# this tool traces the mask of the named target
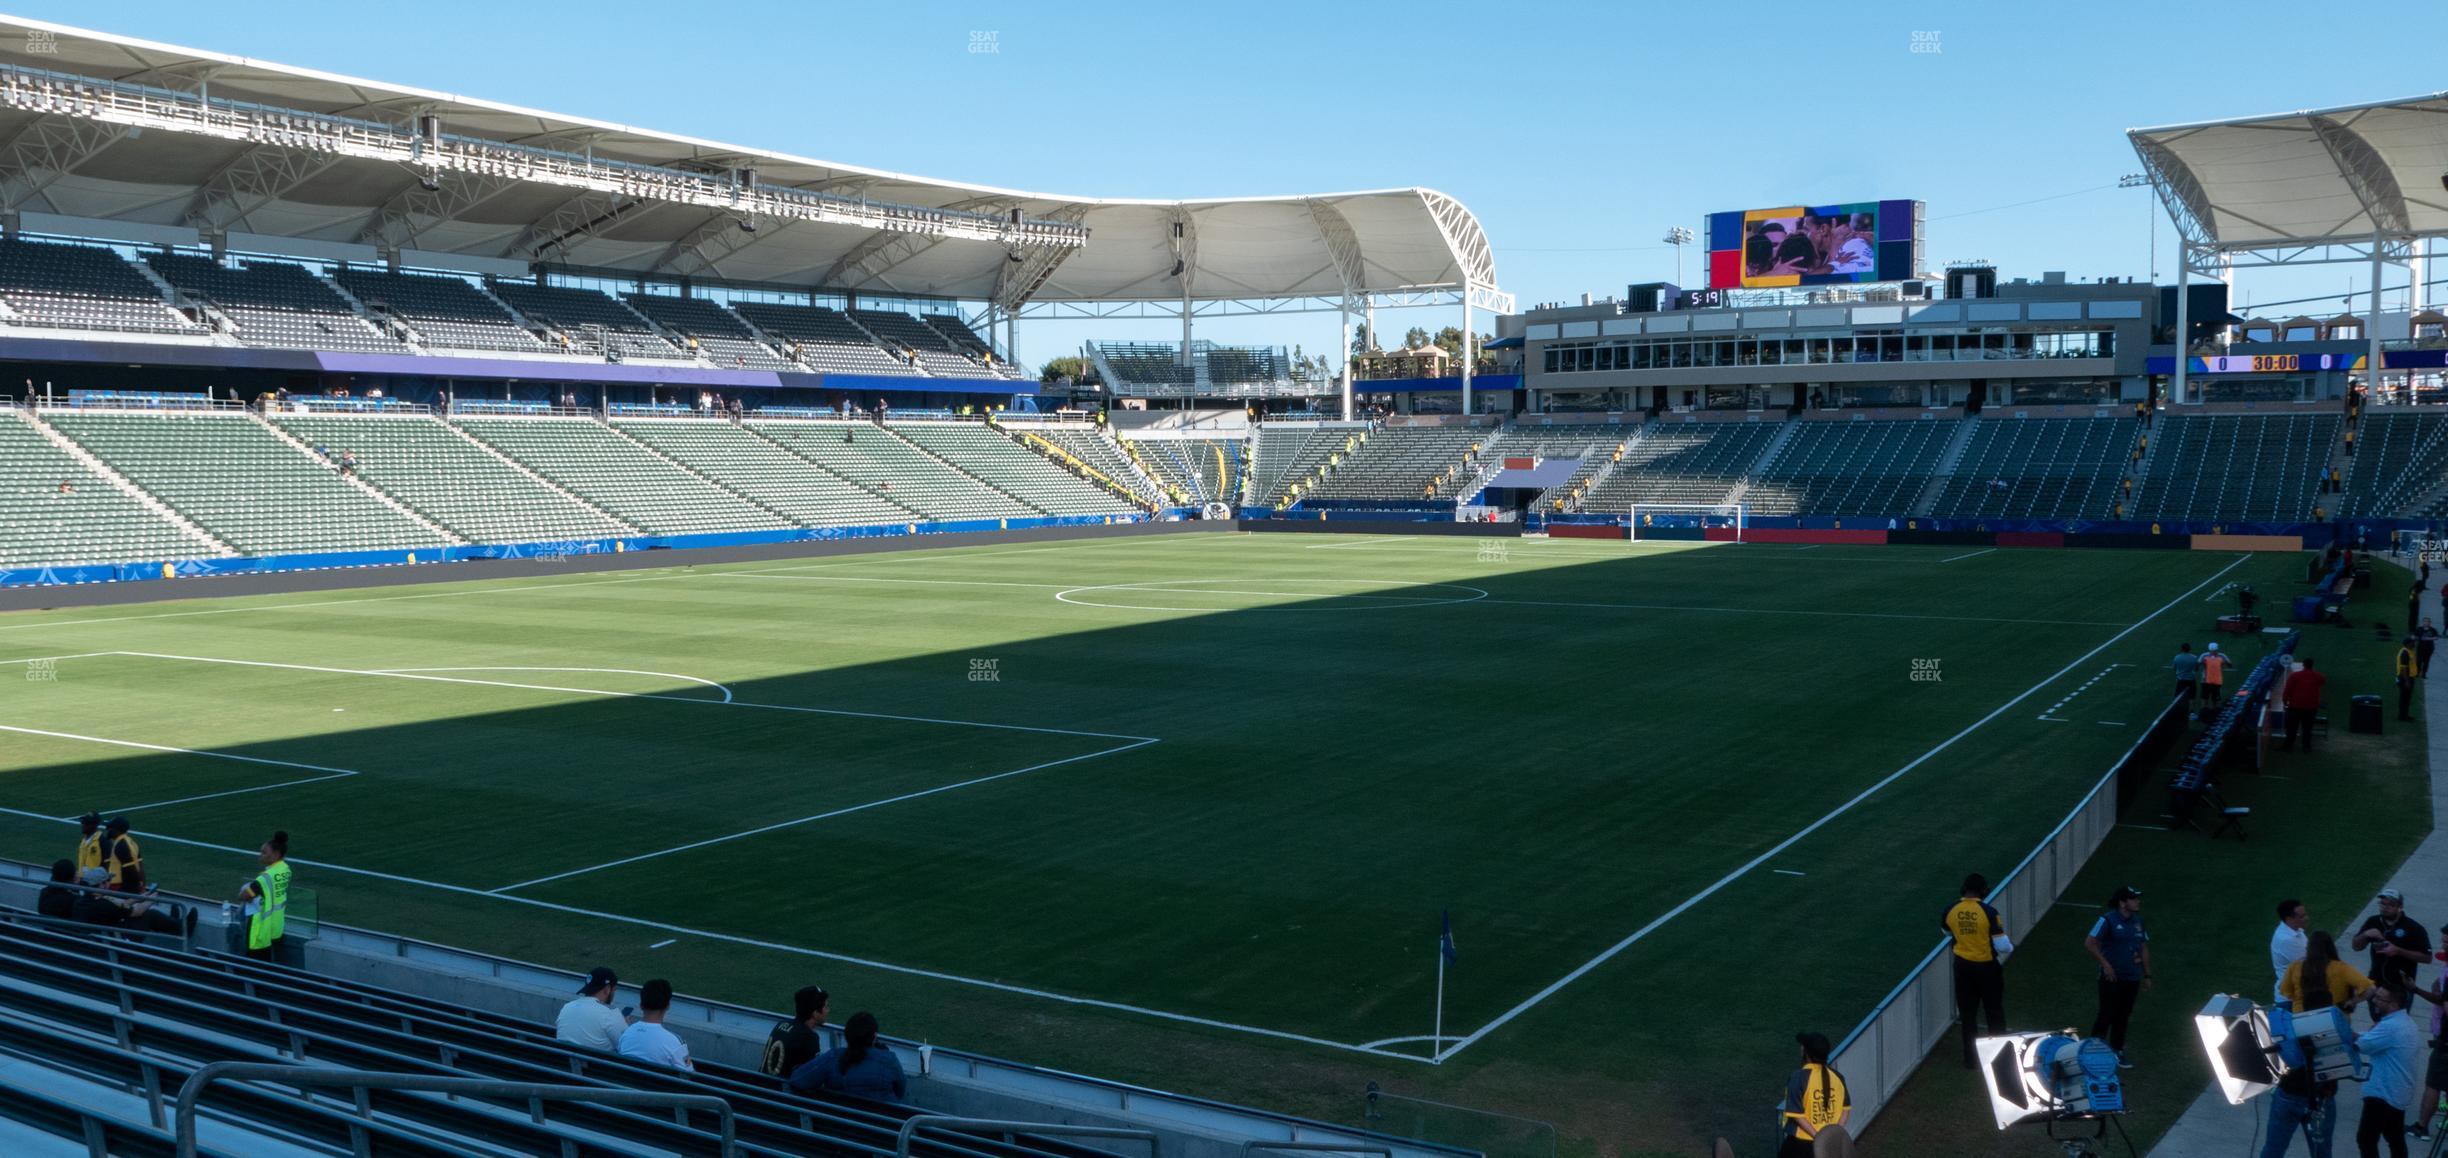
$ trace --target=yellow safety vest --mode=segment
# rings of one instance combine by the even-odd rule
[[[2419,668],[2415,650],[2409,647],[2401,647],[2396,656],[2396,676],[2403,678],[2413,678],[2418,674]]]
[[[283,935],[292,871],[284,859],[266,867],[252,882],[255,899],[248,905],[248,946],[251,951],[267,949]]]
[[[1819,1131],[1842,1122],[1850,1098],[1844,1080],[1832,1067],[1807,1062],[1803,1067],[1804,1085],[1800,1107],[1788,1107],[1782,1117],[1792,1125],[1793,1136],[1806,1141],[1814,1139]]]
[[[108,870],[110,883],[114,889],[122,884],[125,869],[131,865],[135,867],[141,876],[143,863],[140,846],[132,835],[123,834],[114,840],[105,833],[103,863]],[[126,848],[128,855],[124,860],[117,856],[117,851],[122,845]]]
[[[77,848],[76,867],[80,875],[86,869],[102,867],[105,859],[103,850],[104,834],[99,829],[92,834],[81,837]]]
[[[1947,911],[1943,922],[1954,943],[1952,951],[1956,957],[1971,963],[1989,963],[1995,960],[1993,937],[1997,930],[1986,906],[1979,898],[1965,897]]]

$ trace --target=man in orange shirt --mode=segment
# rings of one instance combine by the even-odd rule
[[[2223,678],[2229,662],[2229,657],[2221,651],[2218,643],[2211,642],[2201,659],[2201,670],[2202,694],[2206,707],[2212,710],[2217,710],[2223,685]]]

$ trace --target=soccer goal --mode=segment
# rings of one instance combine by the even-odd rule
[[[1654,536],[1654,532],[1666,530],[1693,530],[1730,529],[1736,542],[1745,541],[1746,507],[1741,503],[1718,504],[1637,503],[1632,505],[1628,518],[1629,537],[1635,541]]]

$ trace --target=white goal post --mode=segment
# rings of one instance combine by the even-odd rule
[[[1745,505],[1740,503],[1713,504],[1636,503],[1630,507],[1627,522],[1630,539],[1637,541],[1645,537],[1643,531],[1651,529],[1658,517],[1671,517],[1671,526],[1696,526],[1702,529],[1731,528],[1735,542],[1745,541],[1747,514]]]

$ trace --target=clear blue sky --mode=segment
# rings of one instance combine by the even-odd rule
[[[1930,262],[1986,257],[2010,277],[2061,269],[2076,277],[2148,274],[2148,191],[2113,188],[2137,163],[2121,132],[2128,127],[2357,102],[2447,88],[2448,4],[2365,0],[2343,6],[2131,0],[1798,3],[1386,4],[1228,0],[1219,3],[595,2],[425,0],[413,4],[20,0],[13,8],[36,18],[822,158],[957,180],[1060,193],[1171,198],[1428,185],[1461,199],[1493,240],[1501,281],[1524,305],[1675,277],[1675,257],[1659,237],[1716,209],[1907,197],[1927,201]],[[1020,354],[1030,362],[1075,349],[1082,337],[1177,337],[1178,322],[1024,323]],[[1202,336],[1330,349],[1336,320],[1328,313],[1208,322]],[[2242,281],[2243,301],[2342,291],[2365,271],[2338,267]],[[1385,330],[1458,321],[1451,309],[1385,314]],[[2158,271],[2173,281],[2169,226],[2160,217]],[[972,33],[994,33],[995,54],[971,53]],[[1937,52],[1914,52],[1915,32],[1934,33]],[[1701,282],[1695,248],[1685,282]]]

